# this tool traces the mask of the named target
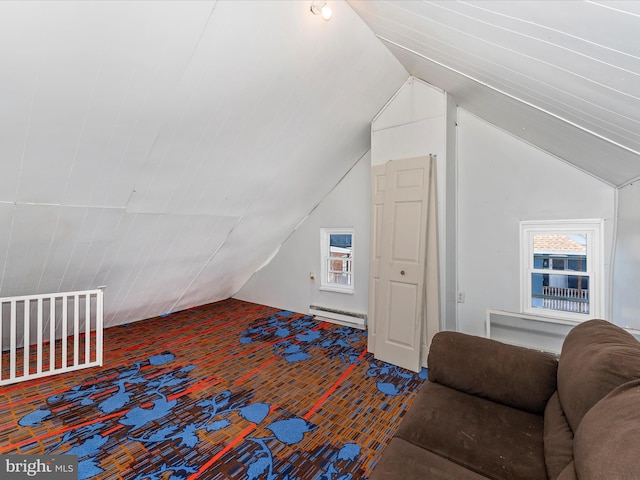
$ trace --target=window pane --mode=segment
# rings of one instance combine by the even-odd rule
[[[328,259],[327,270],[327,282],[342,285],[351,285],[352,279],[352,275],[351,273],[352,269],[351,260],[345,259],[349,257],[342,258],[333,256]]]
[[[348,249],[350,250],[352,246],[352,234],[336,234],[332,233],[329,236],[330,247],[338,247]]]
[[[329,235],[329,255],[327,273],[327,279],[328,283],[343,285],[351,285],[352,279],[351,271],[352,245],[352,234],[337,234],[333,233]]]
[[[568,270],[585,272],[587,269],[587,263],[586,258],[571,258],[569,259],[568,260]]]
[[[354,258],[354,230],[351,228],[320,228],[321,240],[321,282],[320,289],[344,293],[353,293],[355,277],[353,276]]]
[[[343,257],[350,258],[352,255],[352,234],[329,234],[329,255],[332,257]]]
[[[531,307],[548,309],[566,312],[582,313],[589,314],[589,276],[573,275],[533,273],[531,276]]]
[[[587,272],[587,263],[586,259],[587,251],[587,234],[534,234],[533,239],[534,255],[533,264],[535,269],[547,269],[557,271],[576,271]]]

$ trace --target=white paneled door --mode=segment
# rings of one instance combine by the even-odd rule
[[[374,322],[371,340],[375,358],[418,372],[421,367],[421,350],[425,303],[425,281],[426,253],[431,176],[431,157],[419,157],[415,158],[386,162],[383,176],[380,168],[375,169],[372,176],[372,191],[374,195],[372,206],[372,261],[370,294],[372,298]]]
[[[386,164],[372,166],[371,173],[371,213],[370,217],[371,225],[370,244],[369,285],[368,314],[368,350],[375,353],[376,331],[376,313],[380,274],[380,263],[382,248],[382,233],[386,177]]]

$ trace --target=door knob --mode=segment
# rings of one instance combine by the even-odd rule
[[[401,270],[400,274],[403,275],[405,275],[405,271],[403,270]]]

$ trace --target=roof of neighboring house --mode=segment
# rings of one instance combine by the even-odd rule
[[[537,253],[547,252],[545,253],[553,252],[572,253],[574,254],[579,253],[586,254],[586,246],[579,243],[566,235],[560,234],[536,234],[534,237],[534,251]]]

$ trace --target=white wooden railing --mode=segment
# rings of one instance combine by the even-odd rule
[[[103,345],[103,289],[96,290],[0,298],[0,385],[4,385],[41,377],[102,365]]]
[[[564,287],[543,286],[543,307],[554,310],[582,313],[589,313],[589,289],[570,288]]]

